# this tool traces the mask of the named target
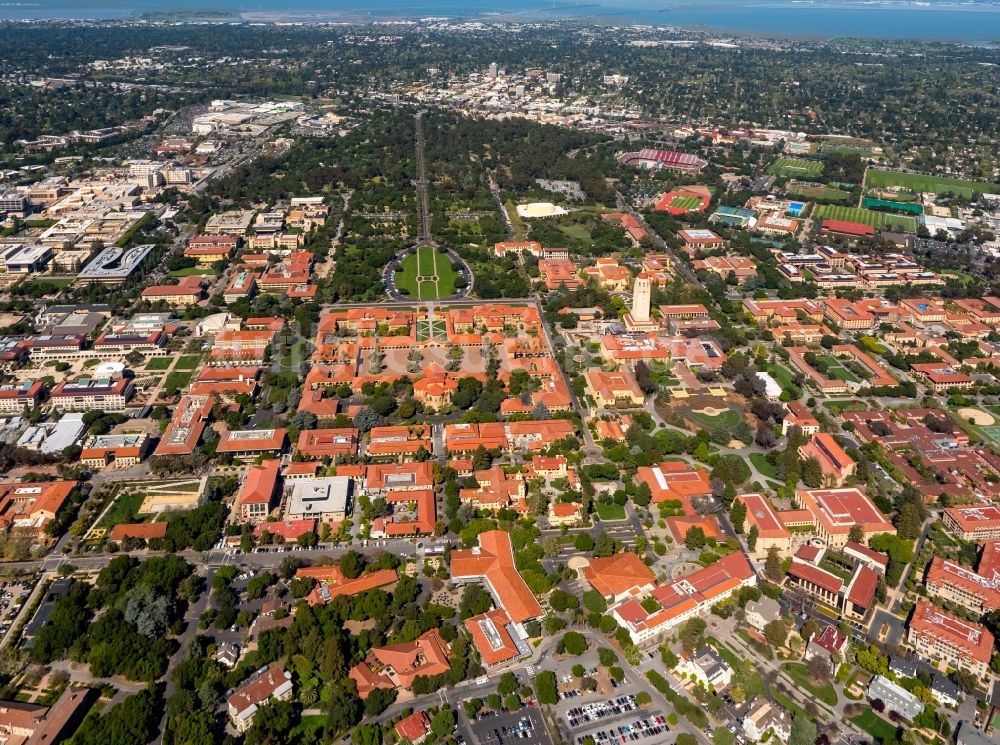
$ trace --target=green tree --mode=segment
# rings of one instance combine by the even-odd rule
[[[557,681],[555,673],[551,671],[541,671],[536,678],[536,694],[539,703],[545,705],[555,705],[558,701]]]
[[[559,643],[557,648],[562,653],[566,653],[574,656],[578,656],[586,651],[589,646],[584,636],[578,632],[570,631],[564,634]]]
[[[704,531],[700,526],[694,526],[689,528],[685,535],[685,546],[690,550],[699,550],[705,546],[707,541]]]
[[[756,524],[751,526],[750,530],[747,534],[747,544],[748,550],[752,552],[755,550],[759,536],[759,531]]]
[[[815,724],[805,715],[800,713],[793,718],[791,726],[791,733],[788,745],[814,745],[817,738],[817,729]]]
[[[783,647],[787,639],[788,630],[783,620],[777,619],[766,624],[763,631],[764,636],[771,645],[777,648]]]
[[[502,696],[510,694],[516,691],[518,687],[518,682],[514,673],[508,671],[503,674],[498,682],[497,688],[497,692]]]
[[[856,524],[851,527],[848,536],[848,540],[855,543],[864,545],[865,540],[865,533],[863,528],[860,524]]]
[[[769,580],[776,583],[781,581],[784,575],[782,567],[782,562],[779,554],[777,548],[772,546],[768,551],[765,563],[765,574]]]
[[[450,734],[456,725],[456,719],[453,711],[449,708],[445,708],[435,714],[431,720],[431,731],[440,738],[443,738]]]

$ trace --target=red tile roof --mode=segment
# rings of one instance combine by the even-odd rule
[[[655,574],[634,552],[625,552],[607,557],[594,557],[583,571],[585,577],[592,587],[606,597],[621,595],[633,589],[651,585],[655,582]]]
[[[515,622],[519,623],[539,617],[543,614],[539,603],[514,565],[513,551],[510,536],[505,531],[493,530],[480,534],[478,548],[453,551],[451,555],[451,573],[453,578],[466,580],[480,578],[487,582],[501,605]]]

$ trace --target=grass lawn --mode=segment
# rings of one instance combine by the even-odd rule
[[[897,730],[896,726],[881,717],[870,708],[866,708],[861,714],[850,719],[850,721],[869,734],[878,741],[886,741],[894,738]]]
[[[793,158],[778,158],[768,167],[767,172],[773,175],[797,177],[802,176],[815,176],[821,174],[824,167],[822,162],[818,161]]]
[[[846,382],[859,382],[857,377],[849,370],[835,357],[831,355],[824,355],[819,358],[828,363],[827,375]]]
[[[736,411],[732,409],[725,409],[720,414],[714,415],[709,415],[699,411],[692,411],[690,415],[696,422],[710,429],[731,429],[739,425],[741,418],[740,414]]]
[[[153,357],[146,361],[145,369],[149,371],[163,371],[169,368],[173,360],[173,357]]]
[[[180,389],[187,386],[192,376],[192,372],[188,371],[173,371],[168,374],[165,383],[165,389],[175,388]]]
[[[841,205],[818,205],[815,212],[817,218],[824,219],[844,220],[868,225],[878,230],[886,228],[895,228],[914,233],[916,232],[917,224],[916,218],[912,216],[894,214]]]
[[[789,195],[811,200],[820,200],[838,202],[846,202],[850,199],[851,195],[848,191],[827,186],[823,184],[816,183],[798,182],[793,181],[786,184],[785,192]]]
[[[442,319],[435,319],[434,321],[420,320],[416,321],[416,337],[417,341],[423,341],[432,338],[447,339],[446,322]]]
[[[396,286],[410,297],[419,300],[426,300],[450,297],[455,291],[455,282],[458,276],[452,267],[450,258],[445,254],[440,253],[430,246],[423,246],[405,258],[395,276]]]
[[[760,453],[753,453],[749,455],[750,461],[763,476],[770,478],[778,478],[779,474],[777,468],[766,460],[765,454]]]
[[[767,372],[770,374],[783,390],[787,391],[795,386],[793,375],[788,369],[780,365],[772,363],[768,365]]]
[[[671,201],[670,206],[679,209],[691,210],[701,206],[702,198],[692,195],[680,195],[675,197]]]
[[[209,267],[195,266],[177,270],[173,270],[169,272],[170,276],[180,278],[190,276],[215,276],[216,272]]]
[[[138,516],[138,511],[142,504],[145,495],[124,492],[117,495],[111,507],[96,527],[109,530],[118,524],[132,522],[141,522],[142,518]]]
[[[594,508],[602,522],[615,521],[620,521],[625,519],[625,510],[624,506],[615,503],[605,504],[598,502],[594,502]]]
[[[932,192],[937,194],[947,192],[952,192],[968,198],[974,191],[983,192],[995,191],[996,186],[992,183],[919,174],[906,173],[873,169],[869,169],[866,176],[865,184],[869,187],[884,187],[895,186],[909,189],[918,192]]]
[[[590,231],[585,225],[579,224],[572,224],[570,225],[559,225],[558,229],[565,234],[568,238],[587,243],[593,242],[592,236]]]
[[[197,367],[201,360],[201,355],[182,355],[177,361],[174,369],[181,370],[192,370]]]
[[[290,741],[297,741],[302,736],[308,733],[314,732],[318,732],[324,727],[326,720],[326,715],[318,714],[320,715],[312,715],[302,716],[299,723],[293,729],[290,734]]]

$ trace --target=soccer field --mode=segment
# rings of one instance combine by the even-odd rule
[[[767,169],[768,173],[778,176],[788,176],[792,177],[813,176],[823,173],[823,162],[793,158],[778,158]]]
[[[416,253],[406,256],[395,276],[396,286],[410,297],[419,300],[429,300],[449,297],[454,294],[457,274],[452,267],[450,258],[429,246],[421,246]]]
[[[701,205],[702,201],[700,198],[692,195],[683,195],[675,197],[671,202],[670,206],[675,208],[689,210],[695,209]]]
[[[816,209],[816,216],[820,219],[842,220],[865,224],[878,230],[885,229],[897,229],[912,233],[916,233],[917,223],[916,217],[879,212],[860,208],[837,205],[818,205]]]
[[[938,194],[946,192],[952,192],[967,198],[971,197],[973,192],[995,192],[999,185],[986,182],[909,173],[869,169],[866,176],[866,187],[900,187],[912,190],[916,192],[928,192]]]

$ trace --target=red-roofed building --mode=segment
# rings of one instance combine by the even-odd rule
[[[316,530],[317,519],[313,518],[303,518],[294,520],[266,521],[258,523],[254,530],[254,536],[259,539],[268,534],[276,537],[280,536],[285,542],[294,542],[303,535],[314,534]]]
[[[645,594],[652,591],[655,585],[655,573],[633,552],[623,552],[609,557],[594,557],[582,571],[583,576],[593,589],[612,602],[619,602],[628,597]]]
[[[869,566],[861,564],[857,569],[850,582],[845,589],[844,601],[842,609],[845,615],[861,619],[865,617],[875,604],[875,597],[879,582],[879,576]]]
[[[791,563],[787,572],[789,584],[798,588],[818,598],[827,605],[838,609],[844,584],[841,578],[814,565],[794,558]]]
[[[782,431],[782,435],[787,435],[790,428],[795,427],[799,428],[803,435],[808,437],[814,435],[819,432],[820,425],[818,421],[812,413],[802,404],[796,401],[787,403],[788,414],[783,418]]]
[[[290,673],[286,672],[279,663],[274,665],[258,673],[238,687],[227,700],[229,718],[238,732],[243,733],[249,729],[257,712],[270,700],[287,701],[291,699],[293,694],[293,685]]]
[[[821,233],[828,234],[835,234],[858,238],[870,238],[876,235],[875,229],[871,226],[863,223],[841,220],[823,219],[821,226]]]
[[[943,661],[953,668],[964,670],[983,680],[989,677],[989,664],[993,652],[994,636],[983,626],[955,616],[924,601],[918,599],[909,622],[907,641],[919,655],[926,659]]]
[[[783,524],[770,501],[763,493],[747,493],[736,496],[746,507],[745,528],[747,532],[753,527],[757,527],[758,537],[754,552],[756,554],[766,554],[772,547],[783,553],[790,552],[792,545],[792,534]]]
[[[738,550],[723,557],[713,564],[691,574],[656,588],[646,596],[654,600],[658,608],[651,611],[646,609],[638,598],[631,598],[612,608],[611,613],[628,632],[633,643],[641,644],[667,634],[672,629],[696,615],[707,613],[712,606],[725,600],[744,586],[756,585],[757,576],[746,554]]]
[[[991,541],[985,545],[976,570],[939,556],[934,557],[928,567],[926,577],[926,586],[928,593],[964,607],[978,615],[1000,609],[1000,542]]]
[[[222,433],[216,451],[220,454],[231,454],[238,459],[251,460],[263,455],[278,455],[284,450],[286,442],[286,431],[283,427],[274,429],[230,430]]]
[[[154,452],[154,456],[166,456],[189,455],[193,453],[211,416],[216,400],[212,395],[192,395],[183,396],[174,410],[173,415]]]
[[[300,433],[297,445],[298,452],[306,458],[319,459],[326,457],[336,460],[339,458],[356,455],[358,448],[359,429],[353,428],[340,428],[338,429],[322,429],[304,430]]]
[[[818,432],[812,436],[809,442],[799,447],[798,452],[803,459],[814,458],[819,462],[822,472],[824,481],[827,486],[840,486],[855,473],[856,463],[843,449],[829,433]]]
[[[266,519],[276,505],[277,499],[280,492],[280,461],[276,459],[262,461],[261,465],[253,465],[248,468],[246,477],[240,489],[237,499],[240,509],[240,518],[243,522],[256,523]]]
[[[435,628],[424,633],[414,641],[373,648],[369,650],[364,660],[350,670],[349,677],[356,682],[359,697],[365,700],[375,689],[409,690],[418,676],[432,677],[450,671],[449,656],[450,647],[441,635],[439,630]]]
[[[923,377],[935,391],[947,391],[953,389],[963,389],[970,388],[975,382],[973,378],[956,370],[950,365],[944,362],[931,362],[929,363],[917,363],[911,364],[911,369]]]
[[[152,303],[164,302],[171,306],[184,307],[195,304],[202,299],[202,277],[193,275],[181,278],[178,283],[170,285],[155,285],[145,288],[141,294],[141,298]]]
[[[829,544],[835,546],[842,546],[846,544],[850,532],[855,525],[860,526],[866,543],[872,536],[882,533],[896,534],[895,528],[880,511],[865,493],[856,488],[799,490],[797,494],[799,502],[814,515],[817,534]]]
[[[650,488],[653,502],[657,504],[673,500],[680,501],[686,515],[694,513],[693,502],[711,496],[712,492],[710,481],[706,471],[681,461],[666,461],[655,466],[644,466],[637,469],[636,480],[640,483],[644,483]]]
[[[457,584],[465,584],[471,582],[482,582],[489,591],[497,605],[503,609],[516,624],[540,617],[543,613],[540,605],[514,565],[513,550],[509,534],[498,529],[480,534],[478,547],[451,552],[451,571],[452,581]]]
[[[238,396],[245,395],[252,397],[256,394],[258,387],[258,380],[261,369],[255,366],[205,366],[199,373],[197,378],[189,387],[190,394],[200,395],[214,395],[227,402],[233,402]]]
[[[162,539],[166,537],[168,523],[164,520],[163,522],[141,523],[125,523],[119,524],[113,527],[108,537],[112,541],[119,542],[128,539],[140,539],[146,541],[153,539]]]
[[[573,502],[556,502],[554,501],[549,504],[547,518],[550,527],[560,527],[564,525],[568,527],[574,527],[582,524],[581,504]]]
[[[401,740],[405,740],[414,745],[418,745],[427,737],[430,732],[430,719],[425,712],[420,711],[413,713],[399,721],[395,726],[395,730]]]
[[[518,629],[505,610],[500,607],[466,620],[465,625],[485,667],[490,670],[514,661],[531,653],[524,640],[518,634]]]
[[[1000,506],[989,504],[973,504],[963,506],[947,508],[944,512],[943,520],[946,528],[952,533],[963,540],[978,542],[1000,539]]]
[[[429,455],[433,450],[430,428],[422,423],[412,425],[403,425],[376,427],[370,429],[368,442],[365,448],[365,454],[371,458],[404,458],[415,457],[421,449]]]
[[[371,529],[371,538],[378,538],[433,534],[436,526],[436,495],[432,489],[403,491],[389,491],[386,495],[386,501],[394,507],[391,515],[377,518],[373,521]]]
[[[365,489],[369,492],[380,492],[433,489],[433,465],[429,460],[425,462],[377,464],[367,466],[364,471],[365,479]],[[338,474],[348,475],[345,471],[345,467],[338,467]]]
[[[584,282],[578,275],[576,266],[570,259],[541,259],[538,266],[541,278],[545,282],[547,290],[555,290],[560,288],[573,289],[583,286]]]
[[[330,566],[304,567],[296,571],[296,577],[316,580],[317,584],[306,598],[310,605],[325,604],[339,596],[353,596],[372,589],[387,588],[399,581],[396,569],[384,569],[367,572],[353,579],[346,578],[338,566]]]
[[[44,535],[45,528],[56,516],[76,486],[75,481],[53,481],[46,482],[0,483],[0,530],[34,534],[40,537]]]

